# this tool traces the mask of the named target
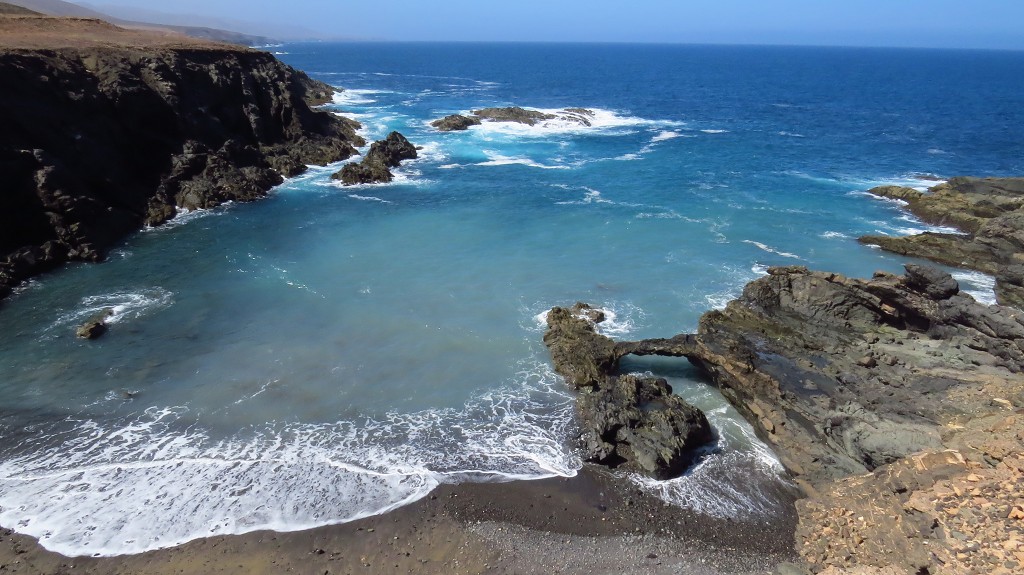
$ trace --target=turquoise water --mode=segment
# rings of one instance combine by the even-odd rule
[[[370,141],[396,128],[421,147],[419,159],[403,164],[392,184],[341,188],[328,178],[339,167],[317,168],[280,186],[266,201],[180,215],[171,225],[134,235],[101,265],[77,265],[35,281],[0,308],[5,328],[0,336],[0,524],[39,537],[46,547],[70,554],[128,554],[217,533],[304,528],[379,513],[426,495],[440,483],[574,475],[582,463],[572,449],[572,397],[551,370],[541,340],[545,310],[583,299],[613,315],[603,330],[614,337],[655,337],[693,330],[701,313],[723,305],[770,265],[803,265],[863,276],[879,269],[899,271],[904,260],[855,243],[857,235],[929,230],[891,203],[869,198],[863,190],[887,182],[923,187],[959,174],[1006,175],[1023,172],[1024,53],[668,46],[305,44],[276,47],[285,61],[346,90],[327,108],[360,120]],[[683,362],[636,360],[625,368],[668,375],[677,391],[707,411],[721,438],[718,451],[685,477],[668,483],[636,482],[670,502],[717,516],[765,516],[777,511],[770,487],[781,480],[778,464],[741,419]],[[461,133],[437,133],[429,120],[493,104],[555,109],[580,106],[595,110],[594,124],[486,125]],[[91,314],[110,306],[117,310],[109,334],[94,342],[77,341],[72,329]],[[990,302],[991,278],[957,271],[963,287]]]

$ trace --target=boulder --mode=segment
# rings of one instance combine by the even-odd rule
[[[681,475],[691,464],[701,448],[714,442],[715,437],[703,412],[672,393],[672,389],[665,379],[632,375],[609,378],[598,387],[582,391],[578,399],[577,410],[582,430],[580,440],[586,460],[614,468],[622,466],[658,479],[669,479]]]
[[[614,374],[618,360],[626,352],[612,340],[596,332],[595,325],[604,320],[604,314],[583,302],[569,308],[553,308],[547,315],[548,328],[543,340],[551,351],[556,370],[579,392],[576,411],[581,430],[579,442],[585,460],[615,468],[630,469],[658,479],[668,479],[682,474],[703,448],[714,441],[714,435],[704,414],[674,394],[665,379]]]
[[[431,125],[441,131],[456,131],[467,130],[469,127],[481,124],[481,120],[476,117],[469,117],[458,114],[453,114],[432,122]]]
[[[402,160],[417,158],[417,149],[399,132],[393,131],[385,139],[374,142],[360,163],[351,163],[346,165],[339,171],[331,175],[332,179],[339,180],[346,186],[350,185],[391,182],[394,176],[388,168],[399,166]]]
[[[402,134],[396,131],[392,131],[384,140],[377,141],[372,144],[364,160],[372,162],[378,162],[388,167],[399,167],[401,160],[415,159],[418,155],[416,147],[409,142]]]
[[[106,321],[109,317],[113,315],[113,310],[107,309],[95,315],[79,326],[76,330],[77,337],[84,339],[95,339],[103,335],[107,332],[108,328]]]

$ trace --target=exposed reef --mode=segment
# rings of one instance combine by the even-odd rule
[[[394,176],[389,168],[398,167],[403,160],[414,159],[418,156],[416,147],[397,131],[392,131],[385,139],[374,142],[361,162],[347,164],[342,169],[331,176],[332,179],[339,180],[346,186],[359,184],[384,183],[392,181]]]
[[[93,45],[95,39],[85,33],[75,41],[85,46],[54,49],[1,49],[0,58],[0,176],[0,298],[25,279],[69,261],[99,261],[108,249],[132,231],[166,222],[180,209],[210,208],[225,202],[258,199],[286,177],[303,172],[308,164],[323,164],[348,158],[363,141],[355,132],[358,123],[309,107],[329,100],[334,89],[281,63],[265,52],[213,44],[167,44],[165,36],[157,36],[154,45]],[[96,28],[109,29],[109,41],[114,44],[123,30],[102,22],[49,19],[48,34],[65,22],[71,30],[102,36]],[[28,29],[24,42],[29,46],[39,35]],[[151,39],[135,31],[126,37],[133,41]]]
[[[441,131],[457,131],[466,130],[472,126],[481,124],[480,118],[464,116],[459,114],[453,114],[432,122],[431,125]]]
[[[454,114],[430,123],[440,131],[450,131],[465,130],[472,126],[479,125],[484,121],[493,122],[505,122],[518,123],[533,126],[543,121],[558,120],[570,122],[589,127],[594,114],[592,110],[581,108],[567,108],[557,113],[550,113],[518,107],[496,107],[480,109],[471,111],[471,116]]]
[[[998,546],[1014,538],[1024,514],[1015,491],[1002,492],[999,486],[1024,481],[1024,317],[1014,308],[980,305],[943,271],[909,264],[903,277],[880,272],[867,281],[798,267],[771,268],[766,276],[752,282],[724,310],[705,313],[696,333],[634,342],[615,342],[576,330],[573,336],[557,336],[568,310],[552,310],[546,342],[557,337],[558,346],[549,343],[556,368],[578,389],[614,379],[619,360],[627,354],[681,356],[702,368],[712,382],[752,424],[760,437],[770,444],[807,497],[798,503],[800,518],[796,547],[814,573],[832,566],[890,568],[900,573],[938,573],[996,564],[1008,555],[995,549],[988,558],[962,551],[985,539]],[[944,511],[952,504],[945,494],[958,499],[954,506],[990,519],[976,527]],[[972,482],[986,494],[985,505],[969,496]],[[585,436],[589,422],[581,417]]]
[[[1000,304],[1024,308],[1024,178],[978,178],[958,177],[930,188],[927,192],[896,186],[884,186],[869,190],[873,195],[903,201],[911,213],[929,224],[947,226],[960,230],[962,234],[929,232],[905,237],[863,236],[859,241],[899,254],[929,259],[944,264],[976,270],[996,277],[996,297]]]

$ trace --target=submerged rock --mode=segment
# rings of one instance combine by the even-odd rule
[[[392,181],[393,175],[388,168],[399,166],[402,160],[413,159],[418,156],[416,148],[399,132],[393,131],[384,139],[373,143],[366,155],[360,163],[347,164],[342,169],[331,176],[334,180],[341,180],[344,185],[350,185],[374,183],[384,183]]]
[[[107,309],[92,317],[77,328],[76,333],[77,337],[84,339],[95,339],[103,335],[108,331],[108,327],[106,321],[109,317],[113,315],[113,310]]]

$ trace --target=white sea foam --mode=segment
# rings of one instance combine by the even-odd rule
[[[703,220],[693,218],[680,214],[673,210],[665,210],[667,211],[655,212],[643,212],[637,213],[634,217],[638,219],[677,219],[692,223],[703,223]]]
[[[199,219],[216,215],[222,215],[225,209],[231,206],[234,202],[228,201],[217,208],[207,209],[198,209],[190,210],[182,208],[176,208],[176,215],[166,222],[158,226],[151,226],[147,225],[143,229],[144,232],[169,230],[177,227],[182,226]]]
[[[662,131],[651,139],[651,142],[654,143],[673,139],[678,138],[683,136],[683,134],[677,131]]]
[[[582,188],[585,192],[583,199],[572,201],[564,201],[554,202],[558,205],[583,205],[599,203],[608,204],[613,204],[615,203],[602,197],[601,192],[595,189],[583,186]]]
[[[393,202],[378,197],[372,196],[364,196],[356,194],[348,194],[348,197],[353,199],[365,201],[373,201],[388,204],[394,203]]]
[[[128,290],[83,297],[74,310],[60,314],[46,331],[50,332],[66,329],[77,325],[109,309],[110,314],[104,320],[109,324],[115,324],[124,321],[131,321],[173,305],[173,293],[163,288],[156,286],[128,291]]]
[[[843,233],[835,231],[827,231],[820,234],[819,233],[819,237],[826,239],[847,239],[850,237]]]
[[[728,303],[741,295],[744,285],[766,274],[769,266],[759,263],[753,263],[749,269],[726,267],[725,270],[729,278],[725,285],[704,295],[704,303],[708,308],[721,310],[725,309]]]
[[[995,277],[979,272],[966,270],[952,272],[953,278],[957,280],[963,291],[969,294],[979,302],[988,305],[994,305],[997,303],[994,290],[995,286]]]
[[[701,129],[700,131],[706,134],[715,134],[728,133],[729,131],[730,130],[718,129]]]
[[[506,156],[493,151],[484,150],[484,154],[490,159],[477,163],[478,166],[497,166],[520,165],[536,168],[545,169],[571,169],[571,166],[559,165],[552,165],[542,164],[526,157],[520,157]]]
[[[776,133],[781,136],[799,138],[804,138],[806,137],[802,134],[785,131],[780,131]]]
[[[624,115],[612,110],[597,108],[587,108],[594,114],[584,116],[590,125],[585,125],[573,119],[564,117],[567,113],[565,109],[554,109],[532,108],[541,112],[560,116],[554,119],[541,121],[532,126],[515,122],[500,122],[484,121],[479,125],[470,127],[469,131],[485,135],[512,136],[522,138],[547,138],[553,135],[569,135],[591,133],[608,133],[619,134],[624,129],[643,127],[671,127],[685,125],[681,122],[666,120],[654,120]]]
[[[332,103],[339,106],[364,106],[378,102],[373,96],[380,94],[392,93],[386,90],[358,89],[346,88],[334,93],[332,99]]]
[[[871,188],[889,185],[907,187],[924,192],[933,187],[945,182],[946,180],[934,174],[926,173],[909,173],[886,178],[871,178],[843,177],[834,181],[854,185],[857,189],[850,194],[861,194],[876,197],[866,192]]]
[[[265,529],[288,531],[344,522],[387,511],[425,496],[440,483],[475,479],[502,480],[574,475],[582,463],[564,444],[572,418],[572,400],[546,362],[522,361],[515,383],[477,396],[460,409],[436,410],[324,424],[281,423],[243,430],[228,438],[213,438],[185,408],[153,408],[115,424],[86,419],[64,421],[39,430],[26,442],[4,447],[0,471],[0,523],[37,538],[45,548],[70,556],[135,553],[178,544],[195,538]],[[275,382],[268,381],[245,401],[272,388]]]
[[[930,232],[960,235],[967,235],[967,234],[954,227],[934,225],[928,224],[923,222],[914,216],[909,214],[905,214],[896,219],[916,226],[913,228],[903,228],[897,227],[896,230],[911,229],[919,229]],[[915,227],[920,225],[920,228]],[[914,232],[918,233],[922,232]]]
[[[802,258],[796,254],[780,251],[765,244],[751,240],[741,240],[745,243],[753,245],[766,252],[789,258],[798,259]]]
[[[621,337],[631,334],[641,325],[646,315],[642,309],[629,302],[615,302],[601,306],[594,306],[593,308],[603,313],[605,317],[603,321],[594,325],[597,332],[610,337]],[[547,316],[549,312],[549,308],[531,316],[534,323],[534,331],[544,331],[547,327]],[[581,314],[577,317],[590,320],[585,315]]]
[[[784,469],[769,447],[757,438],[753,428],[710,386],[688,382],[669,381],[685,399],[701,408],[718,436],[718,444],[708,451],[699,462],[682,476],[668,481],[659,481],[637,475],[630,475],[630,479],[644,490],[655,495],[668,503],[714,517],[736,519],[759,519],[775,517],[784,510],[790,487],[784,477]]]

